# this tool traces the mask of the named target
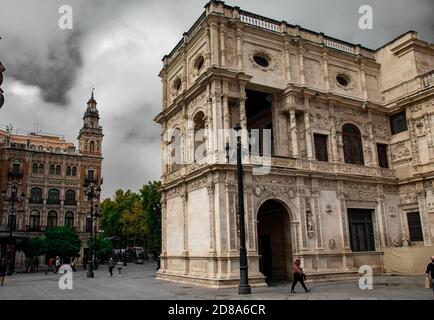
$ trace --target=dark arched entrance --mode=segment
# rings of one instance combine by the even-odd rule
[[[266,278],[267,283],[286,280],[291,280],[291,274],[292,251],[291,240],[291,229],[288,212],[284,206],[279,202],[275,200],[268,200],[261,205],[258,214],[258,252],[260,256],[259,263],[259,269]]]

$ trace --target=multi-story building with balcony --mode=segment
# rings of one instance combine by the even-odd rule
[[[66,141],[60,136],[31,132],[22,132],[16,131],[10,128],[0,129],[0,190],[4,196],[0,199],[0,213],[2,256],[7,255],[8,245],[12,245],[15,241],[10,242],[10,234],[15,239],[26,237],[43,235],[47,227],[56,226],[67,226],[76,230],[83,241],[83,248],[87,246],[86,240],[90,231],[90,202],[85,194],[85,187],[91,183],[101,184],[102,148],[102,128],[99,123],[99,113],[92,92],[83,119],[84,123],[78,137],[79,146],[77,150],[74,144]],[[94,222],[93,227],[98,231],[98,225]],[[99,204],[98,198],[93,204]]]
[[[376,273],[384,271],[384,260],[389,249],[404,246],[416,250],[433,250],[434,224],[434,44],[419,39],[416,32],[410,31],[375,50],[343,41],[281,21],[276,21],[229,6],[220,1],[211,1],[205,7],[205,11],[173,50],[163,58],[164,66],[160,74],[163,88],[163,109],[154,119],[162,128],[162,240],[161,267],[157,274],[162,279],[220,287],[237,285],[239,281],[239,234],[237,212],[236,166],[226,158],[225,145],[230,129],[239,122],[244,132],[265,128],[271,131],[271,171],[267,174],[254,174],[257,167],[264,164],[263,153],[243,155],[246,234],[250,284],[263,286],[266,280],[290,279],[292,261],[298,257],[311,279],[354,276],[361,265],[370,265]],[[243,147],[247,150],[248,135],[244,134]],[[259,135],[261,149],[266,135]],[[218,129],[229,130],[220,135]]]

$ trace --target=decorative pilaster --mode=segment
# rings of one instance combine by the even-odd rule
[[[238,69],[241,71],[243,70],[242,53],[242,30],[241,26],[238,26],[236,33],[236,52]]]
[[[291,109],[289,110],[290,118],[290,130],[291,134],[292,152],[292,157],[295,158],[299,158],[299,154],[298,137],[297,131],[296,120],[295,108],[290,106]],[[294,99],[293,95],[288,99]]]
[[[333,162],[337,162],[339,161],[338,142],[335,119],[335,105],[333,102],[329,102],[329,119],[331,134],[330,138],[331,148],[331,153],[332,157],[331,161]]]
[[[209,215],[210,239],[209,254],[211,255],[215,255],[216,253],[216,240],[215,219],[215,186],[213,182],[210,182],[210,183],[207,187],[209,202]]]
[[[219,64],[219,39],[218,26],[217,22],[211,21],[209,25],[210,25],[210,46],[211,52],[210,50],[211,56],[211,66],[218,66]]]
[[[370,151],[371,149],[369,161],[371,166],[378,166],[378,159],[376,149],[375,135],[374,134],[373,119],[372,112],[368,110],[368,120],[367,124],[368,130],[369,139]]]
[[[326,49],[323,48],[322,60],[323,68],[324,80],[325,86],[325,90],[328,91],[330,90],[329,69],[328,71],[328,57]]]
[[[307,155],[307,159],[309,160],[313,160],[313,155],[312,138],[310,124],[310,114],[309,110],[310,110],[309,100],[306,96],[305,99],[305,103],[306,111],[304,112],[305,132],[306,147]]]
[[[426,204],[426,191],[422,191],[417,193],[417,197],[419,209],[422,228],[423,232],[424,244],[426,246],[432,246],[431,233],[429,226]]]
[[[299,54],[299,63],[300,81],[302,86],[304,86],[306,84],[305,79],[304,58],[305,51],[304,48],[302,46],[301,42],[299,40],[299,46],[298,50]]]
[[[226,57],[225,40],[226,28],[224,24],[222,23],[220,23],[220,55],[221,67],[224,68],[226,67]]]
[[[183,220],[183,250],[182,255],[184,256],[188,256],[188,205],[188,193],[185,185],[184,189],[185,188],[182,195],[181,196],[182,200]]]
[[[291,70],[290,63],[290,51],[289,53],[290,48],[287,37],[284,41],[285,63],[285,68],[286,80],[287,82],[291,82],[292,80]]]

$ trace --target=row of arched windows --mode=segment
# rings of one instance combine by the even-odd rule
[[[33,210],[30,212],[29,221],[29,229],[32,230],[38,230],[40,227],[41,219],[41,215],[39,210]],[[53,227],[58,226],[58,214],[55,210],[50,210],[47,215],[47,221],[46,219],[47,227]],[[67,211],[64,216],[64,226],[66,226],[72,228],[74,227],[74,213],[71,211]]]
[[[33,150],[43,151],[45,150],[49,152],[63,153],[72,153],[75,151],[75,147],[62,148],[58,147],[54,147],[41,145],[37,146],[33,144],[31,146],[30,144],[30,149]]]
[[[35,174],[44,174],[44,164],[42,163],[33,163],[32,168],[32,173]],[[61,175],[61,165],[57,165],[51,164],[49,167],[49,174],[52,175]],[[67,166],[66,171],[66,176],[77,176],[77,167],[75,166]]]
[[[33,204],[42,204],[43,202],[43,193],[42,189],[38,187],[35,187],[31,189],[30,196],[30,200],[29,202]],[[47,204],[60,204],[60,193],[58,189],[53,188],[48,190]],[[64,205],[75,205],[76,203],[76,191],[72,190],[66,190],[65,192]]]

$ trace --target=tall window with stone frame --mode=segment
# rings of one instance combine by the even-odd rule
[[[32,173],[34,174],[38,174],[38,163],[33,163],[32,168]]]
[[[40,174],[44,174],[44,164],[42,163],[40,163],[38,169],[38,173]]]
[[[33,210],[30,212],[29,221],[29,230],[34,231],[39,230],[40,224],[40,212],[37,210]]]
[[[65,195],[64,205],[76,205],[76,192],[73,190],[66,190]]]
[[[348,209],[349,230],[350,234],[351,249],[356,252],[361,251],[375,251],[375,242],[373,224],[373,210],[367,209]]]
[[[407,215],[408,228],[409,228],[410,241],[423,241],[423,235],[421,222],[420,217],[420,213],[418,212],[408,212]]]
[[[65,213],[64,223],[66,227],[73,228],[74,226],[74,213],[70,211],[69,211]]]
[[[59,165],[56,166],[55,175],[56,175],[60,176],[61,174],[61,166]]]
[[[55,189],[49,189],[48,191],[48,195],[47,204],[60,204],[59,190]]]
[[[30,192],[30,196],[29,203],[32,204],[41,204],[43,203],[42,190],[42,189],[38,187],[33,187]]]
[[[355,125],[351,124],[345,124],[342,128],[342,137],[343,141],[344,157],[345,163],[364,165],[364,161],[362,139],[361,134],[359,129]]]
[[[71,174],[72,172],[72,176],[75,176],[73,177],[77,176],[77,167],[73,166],[75,167],[72,167]]]
[[[55,175],[56,173],[56,169],[55,165],[51,164],[49,168],[49,174],[51,175]]]
[[[316,160],[321,161],[328,162],[327,138],[327,135],[319,134],[314,134],[314,138],[315,156]]]
[[[48,212],[47,219],[47,227],[53,227],[57,226],[57,222],[58,218],[57,212],[53,210],[52,210]]]

